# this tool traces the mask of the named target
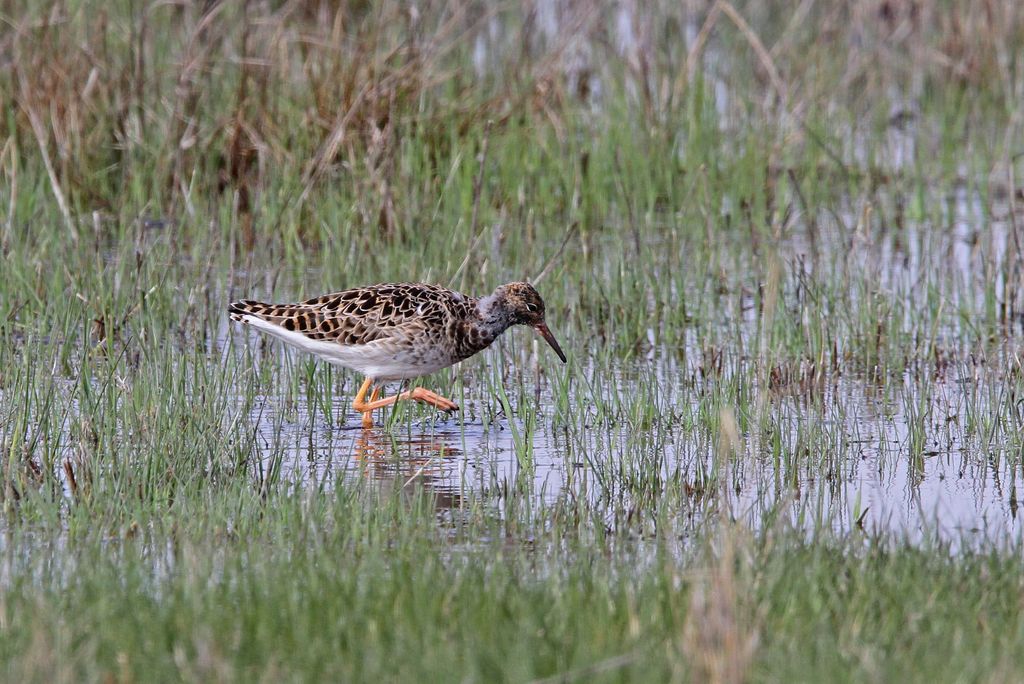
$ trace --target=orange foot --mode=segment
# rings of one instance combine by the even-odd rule
[[[373,386],[373,378],[367,378],[362,385],[353,400],[352,406],[354,410],[363,414],[362,419],[362,428],[367,429],[373,428],[372,411],[405,400],[414,400],[423,402],[443,411],[454,412],[459,410],[459,406],[450,400],[424,388],[418,387],[391,397],[378,399],[379,388]],[[366,394],[373,387],[369,401],[366,401]]]

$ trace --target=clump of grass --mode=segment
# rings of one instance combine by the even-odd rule
[[[340,493],[319,504],[293,497],[269,507],[260,531],[241,524],[181,538],[168,548],[160,530],[141,529],[134,538],[99,545],[89,542],[6,560],[10,580],[0,658],[13,676],[33,678],[174,677],[240,679],[266,673],[289,677],[476,677],[506,680],[584,675],[610,679],[690,678],[703,672],[717,681],[763,678],[880,675],[924,680],[952,670],[975,674],[1020,671],[1017,612],[1004,598],[1020,587],[1019,564],[999,552],[950,557],[942,549],[922,550],[883,543],[805,543],[784,534],[767,545],[734,536],[716,555],[675,554],[663,549],[623,549],[611,556],[543,543],[531,554],[492,544],[487,554],[454,552],[431,543],[432,512],[421,504],[383,496],[371,514],[362,500]],[[43,558],[49,559],[48,572],[32,577]],[[717,653],[743,656],[729,662],[713,660]],[[744,631],[749,619],[757,622],[756,637]],[[385,526],[393,531],[385,540],[375,536]]]

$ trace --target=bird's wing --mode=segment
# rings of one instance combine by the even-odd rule
[[[467,298],[460,294],[437,286],[408,283],[397,283],[350,289],[313,298],[297,304],[269,304],[246,300],[231,304],[229,310],[233,317],[253,316],[289,331],[298,332],[313,340],[331,341],[352,346],[368,344],[381,339],[396,338],[410,339],[428,329],[443,328]]]

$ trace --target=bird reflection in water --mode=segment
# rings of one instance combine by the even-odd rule
[[[362,474],[379,482],[382,490],[400,489],[407,494],[425,493],[432,497],[436,511],[443,511],[461,508],[463,503],[460,466],[462,451],[453,444],[455,436],[443,433],[424,433],[400,434],[374,430],[362,430],[356,438],[352,452]]]

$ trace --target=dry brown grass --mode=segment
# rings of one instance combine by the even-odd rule
[[[745,681],[757,651],[759,638],[752,601],[747,592],[747,579],[743,575],[743,565],[750,562],[738,542],[739,531],[726,528],[720,536],[719,548],[711,552],[711,559],[706,574],[695,579],[681,639],[681,648],[694,681],[718,684],[738,684]]]
[[[987,98],[1013,104],[1024,91],[1024,66],[1017,47],[1024,36],[1024,8],[1012,0],[795,2],[783,7],[760,1],[638,4],[629,14],[613,3],[573,0],[546,7],[534,0],[498,4],[432,1],[411,6],[394,0],[369,3],[295,1],[272,4],[209,2],[131,4],[127,15],[99,3],[6,3],[1,11],[8,28],[0,39],[0,91],[7,99],[6,159],[23,159],[23,167],[42,168],[70,231],[75,231],[79,212],[117,211],[135,180],[154,177],[158,185],[141,188],[135,202],[152,202],[171,215],[207,197],[228,196],[242,220],[247,241],[252,239],[250,217],[265,190],[297,175],[300,186],[288,189],[289,202],[301,207],[316,189],[346,176],[366,203],[355,213],[387,236],[396,233],[395,194],[401,172],[395,157],[403,139],[416,135],[428,148],[442,174],[453,139],[478,132],[490,120],[498,133],[506,123],[527,121],[565,136],[568,117],[622,95],[647,133],[672,138],[696,73],[726,78],[741,96],[733,107],[749,116],[752,103],[766,122],[782,114],[800,119],[809,111],[869,107],[872,99],[938,87],[980,91]],[[0,166],[4,182],[13,181],[13,161]],[[475,50],[485,66],[471,69]]]

